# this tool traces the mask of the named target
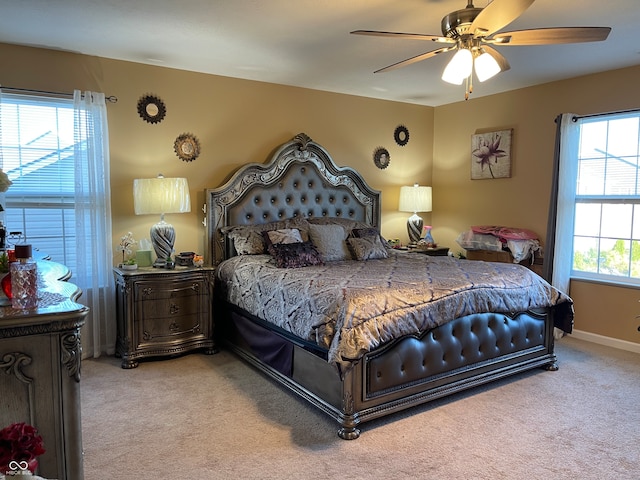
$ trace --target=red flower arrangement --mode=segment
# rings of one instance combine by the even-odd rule
[[[0,474],[27,469],[33,473],[38,465],[37,457],[45,452],[42,436],[38,435],[37,429],[23,422],[13,424],[0,430]]]

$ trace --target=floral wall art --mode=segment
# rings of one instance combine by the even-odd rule
[[[472,135],[471,156],[471,180],[484,179],[506,178],[511,177],[511,147],[512,135],[513,129],[477,134]]]

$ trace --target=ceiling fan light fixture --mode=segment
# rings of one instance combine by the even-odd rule
[[[456,85],[461,85],[463,81],[471,75],[473,67],[473,56],[470,50],[465,48],[460,48],[446,66],[442,76],[443,81]]]
[[[474,62],[474,66],[477,78],[481,83],[491,78],[502,71],[500,66],[493,56],[486,52],[484,52],[475,58]]]

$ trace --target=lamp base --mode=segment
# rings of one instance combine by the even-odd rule
[[[158,260],[165,262],[170,258],[172,253],[175,239],[175,231],[172,225],[161,219],[158,223],[152,226],[150,230],[150,238]]]
[[[420,240],[423,227],[423,219],[415,213],[407,220],[407,229],[410,243],[415,244]]]

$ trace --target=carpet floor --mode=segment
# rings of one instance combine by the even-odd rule
[[[639,479],[640,475],[640,355],[566,337],[555,343],[560,371],[552,372],[537,369],[420,406],[392,416],[363,424],[360,438],[352,442],[337,438],[337,423],[226,351],[210,356],[196,353],[160,361],[142,361],[137,369],[122,370],[119,359],[111,357],[83,360],[81,385],[85,480],[126,478],[146,480],[173,479],[453,479],[617,479]]]

